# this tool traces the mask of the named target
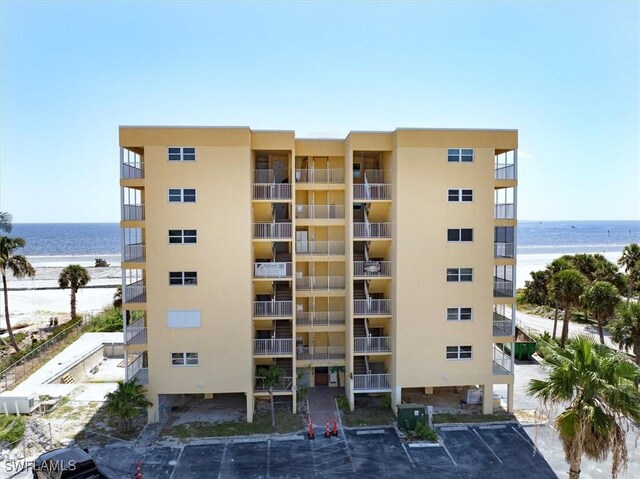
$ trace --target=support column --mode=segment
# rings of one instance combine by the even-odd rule
[[[482,414],[493,414],[493,384],[484,384],[483,387],[483,393]]]
[[[295,414],[296,414],[297,410],[297,393],[298,392],[294,391],[292,397],[292,413]]]
[[[213,399],[214,395],[213,393],[204,393],[204,399]]]
[[[514,405],[514,384],[510,383],[512,384],[507,384],[507,412],[509,413],[513,413]]]
[[[347,386],[345,389],[345,394],[347,398],[349,406],[349,410],[353,413],[355,406],[355,399],[353,389],[353,379],[349,377]]]
[[[159,395],[147,392],[146,396],[148,400],[153,404],[147,408],[148,422],[150,424],[159,422]]]
[[[253,422],[254,410],[254,397],[252,392],[247,392],[246,395],[246,409],[247,413],[246,414],[248,423],[252,423]]]

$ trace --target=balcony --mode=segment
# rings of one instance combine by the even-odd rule
[[[136,379],[139,383],[144,385],[148,384],[149,380],[148,375],[148,367],[143,367],[144,354],[140,354],[126,366],[125,377],[128,380]]]
[[[392,196],[392,185],[388,184],[374,184],[367,183],[363,184],[353,184],[353,194],[354,200],[362,200],[366,201],[371,200],[390,200]]]
[[[500,349],[494,345],[493,352],[493,375],[513,375],[513,361],[511,356]]]
[[[344,219],[345,213],[344,205],[296,205],[296,219]]]
[[[261,222],[253,224],[253,239],[291,239],[292,235],[292,226],[291,222],[284,222],[280,223],[272,222]]]
[[[503,163],[495,163],[495,180],[516,180],[516,169],[515,164]]]
[[[292,273],[292,262],[254,262],[254,278],[269,278],[273,279],[282,278],[290,278]]]
[[[503,258],[515,258],[515,247],[514,243],[494,242],[494,258],[498,259]]]
[[[514,321],[494,311],[493,316],[493,336],[512,336],[514,333]]]
[[[345,324],[345,311],[328,311],[306,312],[301,311],[296,313],[296,325],[299,326],[323,327],[336,326],[341,326]]]
[[[136,162],[123,161],[121,164],[121,179],[144,179],[144,164],[142,161]]]
[[[391,374],[357,374],[353,376],[354,382],[354,391],[358,392],[359,391],[390,391],[392,386],[392,381]]]
[[[253,301],[253,317],[292,317],[292,301]]]
[[[345,245],[344,241],[296,241],[296,254],[301,255],[345,255]]]
[[[392,277],[392,261],[354,261],[354,276],[377,277]]]
[[[392,342],[389,336],[383,337],[354,337],[354,353],[367,353],[388,352],[392,352],[391,346]]]
[[[130,244],[124,245],[124,262],[145,262],[145,245],[140,243],[138,244]]]
[[[292,192],[291,184],[287,183],[279,183],[277,184],[274,183],[270,184],[253,184],[253,200],[291,200],[291,190]]]
[[[122,221],[142,221],[145,219],[144,204],[122,204]]]
[[[295,179],[297,183],[334,184],[340,184],[344,183],[344,169],[295,169]]]
[[[494,205],[494,215],[495,219],[515,219],[515,203],[500,203]]]
[[[356,299],[354,302],[354,315],[391,315],[392,299]]]
[[[318,360],[341,359],[345,359],[345,348],[342,346],[316,346],[312,347],[302,346],[298,346],[296,349],[296,359],[301,360]]]
[[[142,279],[133,283],[124,286],[122,293],[122,300],[124,304],[137,303],[146,303],[146,288],[143,284]]]
[[[353,224],[354,230],[354,238],[391,238],[392,234],[392,225],[390,222],[380,223],[369,223],[359,222]]]
[[[493,293],[494,297],[514,297],[515,292],[514,287],[514,283],[510,280],[506,280],[502,278],[494,278],[494,282]]]
[[[341,290],[345,290],[345,280],[344,276],[318,276],[306,277],[296,277],[296,287],[298,291],[318,291]]]
[[[281,377],[277,384],[270,387],[274,391],[291,391],[293,384],[293,377]],[[254,392],[267,392],[271,389],[265,384],[265,378],[261,377],[255,377],[255,381]]]
[[[284,339],[254,339],[254,355],[272,356],[279,355],[292,355],[292,347],[293,339]]]
[[[144,317],[143,317],[128,325],[125,328],[125,336],[124,340],[126,345],[141,344],[147,344],[147,328],[143,325],[145,325],[145,321]]]

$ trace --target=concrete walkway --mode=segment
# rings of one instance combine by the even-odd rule
[[[328,387],[313,387],[309,389],[308,395],[309,413],[312,419],[317,434],[325,431],[319,429],[325,427],[328,421],[333,428],[333,421],[337,416],[335,396],[344,395],[344,388]]]

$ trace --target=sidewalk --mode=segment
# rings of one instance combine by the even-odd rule
[[[309,388],[308,398],[309,410],[309,414],[311,417],[316,431],[320,431],[320,428],[325,428],[328,421],[331,428],[333,425],[333,421],[337,416],[335,396],[344,395],[344,388],[328,387],[317,387],[313,388]]]

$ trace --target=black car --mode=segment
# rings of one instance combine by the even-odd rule
[[[77,447],[68,447],[47,452],[38,457],[34,462],[33,467],[33,479],[107,479],[107,476],[101,473],[92,457],[85,451]]]

